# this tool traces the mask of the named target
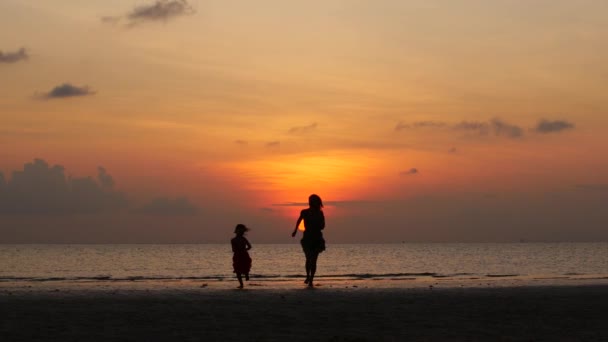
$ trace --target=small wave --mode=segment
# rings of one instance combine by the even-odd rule
[[[551,277],[535,277],[531,279],[538,280],[550,280],[567,279],[571,279],[570,277],[566,276],[555,276]]]
[[[608,279],[608,276],[598,276],[594,277],[585,277],[573,278],[569,278],[569,280],[578,281],[595,280],[604,280]]]
[[[282,276],[278,274],[270,274],[262,275],[258,274],[254,274],[249,276],[252,278],[259,279],[264,279],[283,278],[297,278],[302,276],[300,275],[290,275]]]
[[[112,277],[108,275],[99,275],[101,276],[85,277],[75,277],[76,280],[110,280]]]
[[[89,282],[134,282],[157,281],[222,281],[235,278],[233,274],[216,274],[196,276],[143,275],[114,276],[106,274],[91,276],[68,276],[38,277],[8,276],[4,276],[0,277],[0,282],[55,282],[66,281]],[[523,275],[517,274],[488,274],[462,273],[444,274],[432,272],[404,272],[400,273],[350,273],[320,274],[315,277],[320,279],[341,281],[350,280],[408,280],[423,279],[452,280],[473,280],[487,278],[499,278],[520,277]],[[297,273],[289,274],[250,274],[251,278],[260,281],[288,281],[298,279],[303,279],[306,275]],[[537,275],[534,279],[567,279],[576,276],[559,275],[551,276],[553,275],[545,276]]]
[[[21,281],[33,281],[37,282],[48,281],[58,281],[71,280],[75,280],[75,278],[57,277],[50,277],[46,278],[36,277],[0,277],[0,282]]]
[[[0,277],[0,281],[6,281],[23,280],[29,280],[34,278],[28,277],[24,277],[10,276],[6,276],[4,277]]]
[[[126,281],[170,281],[189,280],[196,281],[232,279],[235,275],[218,275],[196,276],[165,276],[161,275],[153,276],[142,276],[138,275],[118,277],[114,277],[110,275],[99,275],[97,276],[54,277],[26,277],[10,276],[0,277],[0,282],[20,281],[43,282],[66,281],[109,281],[113,282]],[[417,277],[440,277],[441,275],[429,272],[423,272],[421,273],[379,273],[381,274],[365,273],[329,274],[317,275],[318,278],[331,279],[405,279],[403,278],[414,279]],[[278,274],[252,274],[251,278],[263,281],[266,280],[280,280],[305,278],[304,274],[288,274],[284,275]]]
[[[438,275],[436,273],[428,272],[424,272],[420,273],[386,273],[374,274],[370,273],[354,274],[344,274],[324,275],[316,276],[316,277],[347,278],[345,277],[361,279],[382,278],[391,278],[414,277],[433,277]]]
[[[213,279],[222,280],[228,278],[228,276],[204,276],[196,277],[192,276],[184,277],[158,276],[131,276],[123,277],[101,276],[91,276],[89,277],[85,276],[71,277],[12,277],[0,277],[0,282],[22,281],[41,282],[66,281],[110,281],[114,282],[123,281],[141,281],[184,280],[215,280]]]

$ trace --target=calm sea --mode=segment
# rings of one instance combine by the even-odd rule
[[[334,282],[364,280],[403,281],[428,281],[463,280],[485,281],[504,279],[527,281],[553,279],[569,280],[594,279],[608,279],[608,243],[546,243],[480,244],[407,243],[403,244],[343,244],[329,245],[327,250],[320,255],[318,266],[318,281]],[[212,283],[234,278],[231,266],[232,253],[229,244],[216,245],[204,244],[200,245],[0,245],[0,286],[17,283],[90,282],[100,283],[125,282],[192,281]],[[253,260],[252,282],[294,282],[303,275],[304,257],[298,244],[255,245],[250,252]]]

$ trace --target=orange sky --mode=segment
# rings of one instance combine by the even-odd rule
[[[127,194],[131,213],[155,198],[184,198],[200,210],[170,236],[158,226],[144,239],[139,228],[91,238],[93,242],[149,241],[205,242],[222,241],[226,232],[207,223],[229,228],[239,220],[256,224],[262,241],[281,241],[295,221],[297,212],[310,193],[318,193],[329,204],[326,209],[337,241],[434,241],[517,240],[522,236],[540,240],[592,240],[608,238],[599,228],[608,222],[593,210],[606,201],[608,180],[606,83],[608,48],[607,4],[595,1],[490,2],[467,0],[445,3],[419,0],[343,1],[169,1],[184,6],[175,14],[144,12],[156,1],[68,1],[4,0],[0,6],[0,170],[6,179],[36,157],[65,168],[65,177],[96,177],[100,165],[115,179],[114,190]],[[0,212],[0,218],[27,227],[4,235],[7,242],[38,242],[34,225]],[[39,241],[73,241],[59,227],[56,233]],[[123,212],[127,217],[121,224],[129,227],[148,224]],[[555,218],[548,214],[564,207],[572,209]],[[160,220],[171,226],[176,213]]]

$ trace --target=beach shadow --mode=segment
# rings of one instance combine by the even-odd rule
[[[299,290],[301,291],[313,291],[319,289],[317,288],[322,286],[319,285],[314,285],[313,287],[307,286],[304,287]]]

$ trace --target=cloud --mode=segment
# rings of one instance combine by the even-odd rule
[[[190,6],[186,0],[157,0],[154,4],[138,6],[128,15],[128,18],[133,21],[144,21],[148,20],[153,21],[166,21],[174,17],[176,17],[194,13],[194,9]]]
[[[113,179],[101,166],[98,170],[98,178],[94,179],[90,177],[78,178],[66,178],[63,166],[59,165],[50,166],[47,162],[41,159],[36,159],[31,163],[25,164],[23,170],[14,171],[10,180],[0,180],[0,214],[60,214],[93,213],[116,210],[126,207],[128,203],[124,194],[113,190]]]
[[[317,128],[317,123],[313,123],[307,126],[299,126],[293,127],[289,129],[288,133],[293,134],[305,134],[309,133],[313,131]]]
[[[52,166],[42,159],[36,159],[32,162],[24,164],[23,170],[14,171],[11,178],[7,180],[0,171],[0,215],[9,214],[34,215],[34,214],[51,215],[94,214],[108,212],[114,212],[129,209],[130,205],[124,193],[114,190],[115,182],[113,178],[104,167],[98,167],[96,177],[66,177],[64,167],[60,165]],[[184,197],[173,199],[165,197],[157,197],[139,208],[135,208],[132,212],[159,215],[190,215],[198,212],[199,208]]]
[[[453,147],[449,149],[448,152],[448,153],[453,154],[457,153],[459,151],[454,147]]]
[[[523,136],[523,129],[519,126],[507,123],[501,119],[495,118],[488,122],[474,121],[462,121],[458,123],[451,126],[455,130],[476,132],[480,135],[487,135],[492,133],[496,136],[505,136],[511,138],[518,138]]]
[[[551,121],[543,119],[538,122],[538,124],[533,130],[539,133],[545,134],[558,132],[574,128],[575,126],[574,124],[566,121],[559,120]]]
[[[401,176],[405,176],[414,175],[418,174],[419,172],[417,168],[411,168],[408,170],[406,170],[399,173]]]
[[[194,14],[196,12],[193,7],[189,4],[187,0],[157,0],[153,3],[138,6],[124,16],[104,16],[100,18],[103,23],[116,24],[124,20],[130,27],[147,22],[166,22],[177,17]]]
[[[358,200],[351,200],[341,201],[323,201],[325,206],[342,207],[353,207],[370,205],[377,204],[381,205],[383,203],[378,201]],[[275,203],[271,205],[274,207],[306,207],[309,205],[308,202],[284,202],[282,203]]]
[[[21,61],[27,60],[29,57],[25,48],[21,48],[17,51],[13,52],[9,52],[3,53],[5,52],[0,51],[0,63],[15,63]]]
[[[248,145],[248,142],[244,140],[236,140],[235,142],[236,144],[244,146],[244,145]]]
[[[499,119],[494,119],[490,122],[495,135],[500,136],[506,136],[510,138],[520,138],[523,134],[523,129],[520,127],[515,125],[509,124]]]
[[[398,131],[406,129],[415,128],[442,128],[447,126],[448,124],[444,122],[430,121],[417,121],[419,122],[414,122],[410,124],[404,123],[405,122],[400,122],[395,126],[395,130]]]
[[[407,129],[449,129],[457,131],[475,132],[481,135],[487,135],[491,133],[496,136],[505,136],[511,138],[518,138],[523,136],[524,130],[519,126],[507,123],[505,121],[496,118],[489,121],[462,121],[458,123],[452,123],[433,121],[420,121],[409,124],[408,123],[400,122],[396,125],[395,130],[399,131]]]
[[[274,206],[285,207],[298,206],[308,206],[308,203],[306,202],[284,202],[282,203],[276,203],[271,205]],[[326,202],[325,204],[327,204]]]
[[[105,23],[111,24],[115,24],[119,23],[122,19],[122,17],[120,16],[102,16],[101,19],[102,22]]]
[[[158,197],[146,204],[137,211],[143,213],[157,215],[167,215],[171,216],[178,215],[191,215],[196,214],[200,209],[190,202],[188,198],[182,197],[177,198],[173,199],[166,197]]]
[[[87,86],[78,87],[68,83],[64,83],[64,84],[57,86],[47,93],[43,93],[43,98],[49,99],[58,98],[78,97],[83,96],[88,96],[96,93]]]
[[[265,146],[269,148],[279,147],[280,145],[280,141],[270,141],[272,142],[267,142]]]
[[[479,133],[480,135],[484,135],[488,134],[489,130],[490,124],[486,122],[470,121],[462,121],[459,123],[455,124],[450,127],[455,130],[468,131],[475,131]]]

